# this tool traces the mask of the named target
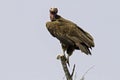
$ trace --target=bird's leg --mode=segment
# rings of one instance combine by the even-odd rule
[[[66,56],[65,54],[65,50],[63,50],[63,55]]]
[[[65,52],[67,47],[65,44],[61,43],[62,48],[64,57],[66,58]]]
[[[68,66],[70,66],[69,59],[69,58],[72,54],[74,50],[74,47],[73,46],[69,46],[67,49],[67,53],[68,55],[66,59],[67,59]]]
[[[70,56],[71,55],[67,55],[66,62],[70,68],[69,58]]]
[[[68,46],[62,43],[62,48],[64,56],[66,60],[66,62],[68,65],[69,66],[70,66],[69,61],[69,56],[67,56],[67,58],[65,53],[68,47]]]
[[[65,49],[63,49],[63,54],[66,60],[66,62],[68,65],[69,66],[70,66],[69,61],[69,54],[66,58]]]
[[[68,54],[66,58],[65,50],[63,50],[63,54],[66,60],[66,62],[68,65],[69,66],[70,66],[69,62],[69,58],[70,56]]]
[[[65,50],[63,48],[63,54],[66,59],[67,59],[65,54]]]

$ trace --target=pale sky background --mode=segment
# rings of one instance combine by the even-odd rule
[[[71,66],[71,68],[75,62],[76,66],[76,74],[77,80],[80,80],[80,78],[91,66],[95,65],[94,68],[89,71],[85,77],[85,80],[120,80],[120,46],[120,1],[118,0],[0,0],[0,80],[63,80],[64,74],[62,67],[59,60],[56,59],[56,56],[61,53],[62,53],[62,50],[59,41],[51,36],[47,30],[45,24],[49,19],[49,11],[50,7],[57,7],[59,10],[59,14],[65,18],[70,20],[72,21],[87,31],[94,37],[96,47],[92,49],[92,56],[87,56],[79,51],[75,51],[71,58],[70,57]]]

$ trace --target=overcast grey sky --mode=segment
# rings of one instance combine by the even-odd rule
[[[94,65],[95,65],[93,69],[89,71],[85,77],[85,80],[120,80],[120,76],[119,78],[120,72],[120,45],[120,9],[120,1],[118,0],[1,0],[0,3],[0,80],[63,80],[64,75],[60,61],[56,60],[56,56],[61,53],[62,53],[62,50],[59,41],[51,36],[47,30],[45,26],[46,21],[50,20],[49,19],[49,8],[52,7],[57,7],[59,10],[59,14],[65,18],[70,20],[72,21],[87,31],[94,37],[96,46],[95,47],[92,51],[93,56],[87,56],[83,54],[79,51],[75,51],[71,58],[70,57],[71,67],[75,62],[76,66],[76,72],[77,80],[85,73],[87,69]]]

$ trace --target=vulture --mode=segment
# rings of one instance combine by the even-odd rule
[[[58,9],[56,8],[50,8],[49,13],[50,11],[50,21],[46,22],[46,27],[52,36],[56,38],[60,41],[64,55],[65,55],[65,51],[66,52],[68,56],[67,57],[66,59],[69,61],[69,58],[72,54],[74,50],[81,50],[81,52],[85,53],[87,55],[91,55],[91,53],[90,49],[95,46],[93,37],[87,32],[81,28],[76,24],[71,21],[64,18],[57,14],[58,13]]]

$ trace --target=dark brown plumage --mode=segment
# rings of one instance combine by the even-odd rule
[[[57,15],[58,10],[56,9],[58,8],[51,8],[50,11],[50,17],[51,21],[46,23],[46,26],[51,35],[57,38],[60,42],[62,46],[63,51],[65,54],[65,50],[67,52],[68,56],[71,56],[74,50],[80,50],[84,53],[88,55],[88,54],[92,55],[91,54],[90,48],[91,50],[93,46],[94,48],[94,41],[92,36],[81,28],[79,27],[74,23],[61,17],[62,16]]]

